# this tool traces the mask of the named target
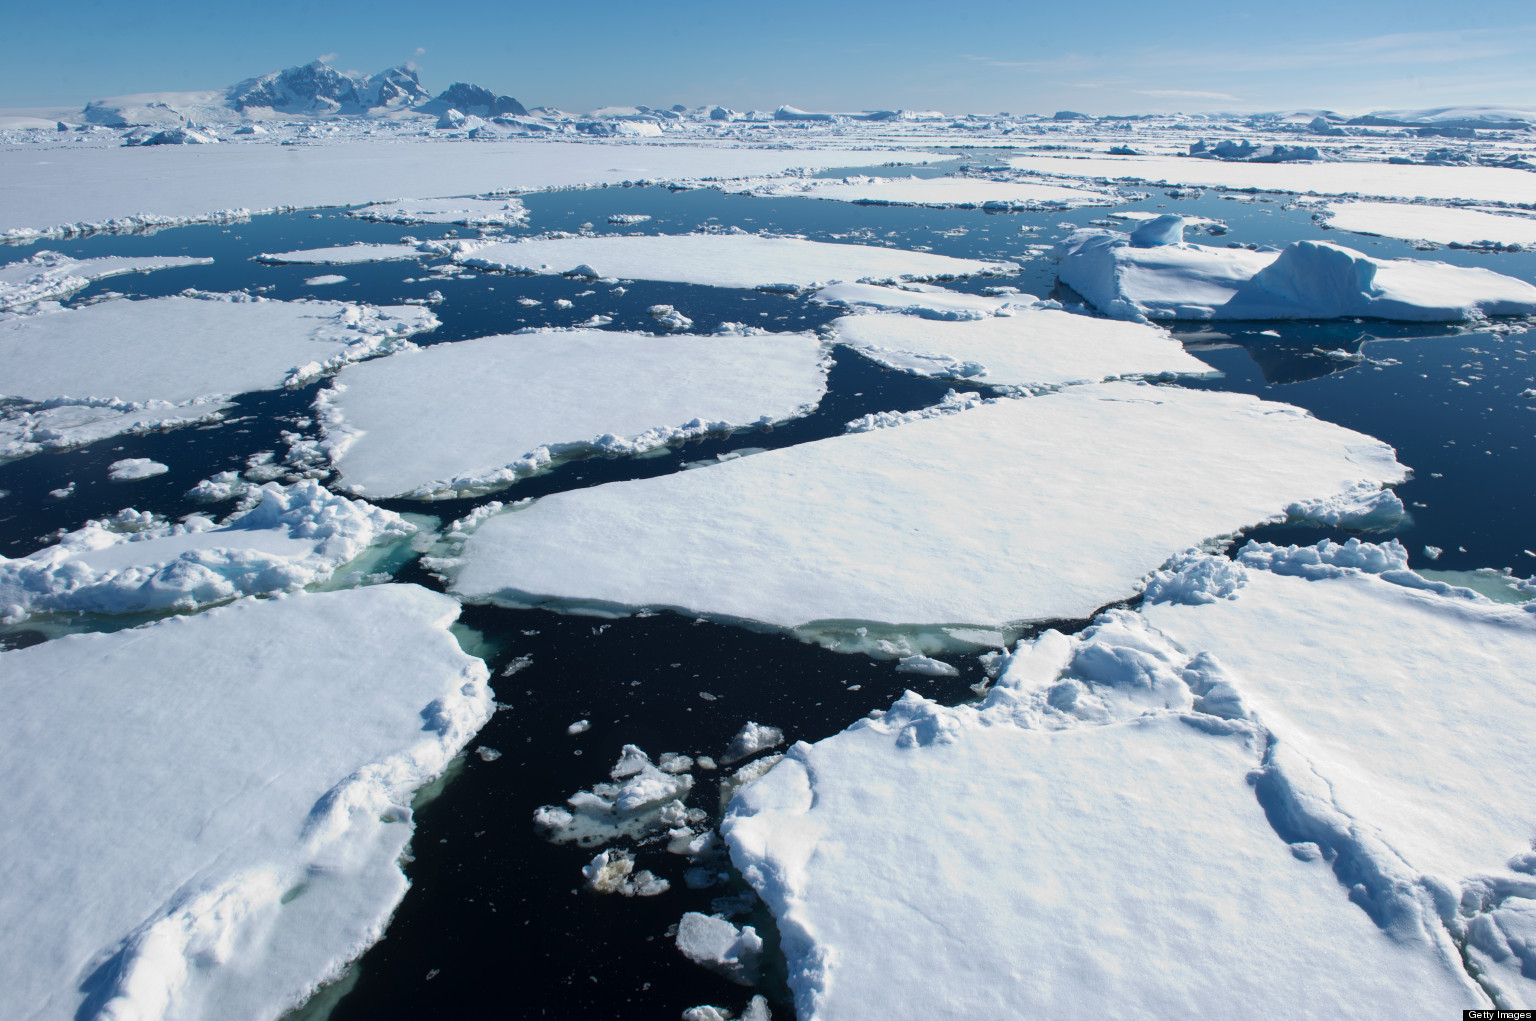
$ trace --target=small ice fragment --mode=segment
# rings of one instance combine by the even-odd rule
[[[676,310],[673,305],[660,304],[649,307],[648,312],[664,328],[669,331],[679,331],[688,329],[693,325],[693,321]]]
[[[531,666],[533,662],[531,655],[524,655],[513,658],[500,672],[500,676],[505,677],[509,677]]]
[[[701,755],[694,760],[699,769],[707,771],[712,771],[718,768],[716,761],[712,757]]]
[[[651,215],[641,214],[613,214],[608,217],[609,224],[624,225],[636,224],[652,219]]]
[[[134,481],[163,474],[169,471],[168,466],[148,458],[127,458],[113,462],[109,467],[109,478],[116,482]]]
[[[683,773],[690,770],[694,764],[694,759],[686,755],[668,752],[664,752],[659,757],[657,765],[662,772],[673,774]]]
[[[740,761],[784,742],[784,735],[781,729],[748,721],[732,739],[720,761],[728,765]]]
[[[1436,560],[1444,553],[1443,548],[1431,545],[1427,545],[1423,547],[1424,554],[1431,560]]]
[[[573,308],[573,302],[567,299],[556,299],[553,304],[556,308],[565,309]]]
[[[572,736],[581,734],[589,730],[591,726],[590,722],[586,719],[582,719],[570,724],[567,728],[567,733]]]
[[[345,282],[348,278],[344,275],[332,274],[325,274],[305,279],[305,286],[322,286],[333,285]]]
[[[755,984],[758,974],[758,959],[764,944],[752,926],[737,928],[725,919],[687,911],[680,922],[676,937],[677,948],[691,960],[735,982],[745,985]]]
[[[502,757],[503,753],[499,750],[483,745],[482,745],[476,748],[476,753],[481,760],[485,762],[492,762]]]
[[[525,307],[533,307],[542,304],[540,300],[527,297],[519,297],[516,301],[518,305]]]
[[[50,496],[60,500],[69,497],[75,491],[76,485],[73,481],[66,486],[61,488],[50,490]]]
[[[914,654],[900,658],[896,668],[896,672],[917,674],[932,677],[954,677],[959,675],[959,670],[951,664],[919,654]]]

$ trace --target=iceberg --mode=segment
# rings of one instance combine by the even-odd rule
[[[1111,231],[1078,231],[1056,247],[1060,279],[1105,314],[1121,319],[1219,319],[1234,320],[1372,318],[1408,321],[1459,321],[1493,315],[1530,315],[1536,312],[1536,286],[1483,268],[1412,259],[1376,259],[1349,248],[1323,242],[1297,240],[1276,253],[1182,243],[1182,219],[1174,215],[1145,222],[1130,235]]]
[[[634,454],[689,437],[787,420],[811,412],[825,393],[828,364],[824,346],[814,335],[667,336],[581,329],[504,335],[430,346],[348,369],[316,401],[325,447],[344,485],[371,496],[439,497],[491,491],[564,459],[598,453]]]
[[[34,302],[64,298],[98,280],[130,273],[148,272],[160,269],[212,264],[213,259],[172,256],[148,257],[108,257],[79,260],[45,249],[24,260],[0,266],[0,313]]]
[[[575,274],[752,289],[804,291],[839,282],[882,282],[1017,273],[1016,263],[988,262],[871,246],[817,242],[791,237],[771,237],[749,234],[693,234],[685,235],[571,237],[524,240],[494,244],[454,256],[456,262],[479,268],[533,274]]]
[[[411,795],[439,775],[494,711],[485,665],[462,652],[447,628],[459,611],[454,600],[412,585],[384,585],[342,592],[256,599],[131,630],[71,636],[0,655],[6,710],[0,717],[0,768],[8,779],[7,810],[0,824],[0,928],[7,936],[0,972],[8,1013],[46,1021],[127,1017],[167,1019],[276,1017],[295,1007],[376,941],[409,884],[399,860],[412,834]]]
[[[468,600],[610,612],[655,607],[850,637],[857,621],[884,623],[909,632],[927,625],[998,627],[1025,621],[1087,617],[1099,607],[1134,594],[1141,578],[1190,544],[1283,516],[1296,501],[1401,481],[1406,473],[1385,444],[1283,405],[1241,395],[1118,382],[1090,385],[742,457],[678,474],[551,495],[487,519],[466,541],[462,556],[444,564],[454,593]]]
[[[835,338],[882,365],[919,375],[987,383],[993,386],[1053,386],[1137,376],[1214,373],[1212,368],[1186,352],[1179,342],[1157,327],[1088,317],[1056,310],[1015,306],[1009,313],[977,320],[937,322],[907,315],[871,314],[842,317],[830,325]]]

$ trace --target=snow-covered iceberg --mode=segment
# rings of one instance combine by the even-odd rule
[[[286,488],[270,483],[257,490],[250,507],[221,524],[197,515],[179,524],[164,523],[130,510],[64,534],[53,545],[16,559],[0,558],[0,620],[14,624],[30,614],[55,612],[136,613],[188,610],[241,596],[292,590],[323,580],[374,543],[404,538],[416,528],[394,513],[329,493],[318,482],[307,480]]]
[[[9,1015],[48,1021],[118,1018],[265,1018],[282,1016],[377,940],[408,885],[399,858],[412,834],[411,795],[438,775],[494,711],[484,663],[463,653],[447,629],[459,612],[455,601],[416,586],[385,585],[342,592],[243,600],[227,607],[120,632],[71,636],[0,655],[5,712],[0,714],[0,770],[7,778],[6,812],[0,819],[0,979]]]
[[[1111,231],[1078,231],[1056,248],[1060,279],[1104,313],[1119,318],[1263,320],[1359,317],[1412,321],[1458,321],[1487,315],[1528,315],[1536,313],[1536,286],[1486,269],[1412,259],[1376,259],[1349,248],[1323,242],[1297,240],[1276,253],[1182,243],[1182,218],[1168,216],[1145,222],[1130,235]]]
[[[0,316],[0,396],[20,399],[0,419],[0,457],[15,457],[41,450],[73,446],[131,430],[205,419],[217,415],[230,395],[303,383],[341,365],[409,346],[409,336],[437,327],[437,319],[426,309],[414,306],[377,307],[330,301],[272,301],[241,294],[201,294],[143,300],[114,299],[77,308],[44,310],[33,314]]]
[[[367,205],[350,211],[348,215],[360,219],[403,224],[419,223],[450,224],[469,226],[505,226],[524,223],[529,215],[526,208],[517,197],[472,198],[406,199]]]
[[[879,622],[907,633],[940,627],[1086,617],[1102,605],[1135,594],[1138,580],[1185,546],[1284,515],[1301,501],[1399,482],[1406,472],[1381,442],[1314,418],[1298,409],[1245,396],[1122,382],[1092,385],[734,459],[696,471],[557,494],[493,517],[469,537],[460,560],[444,564],[460,597],[519,605],[547,604],[606,611],[656,606],[855,638],[858,622]]]
[[[797,238],[722,233],[716,234],[542,238],[493,244],[455,257],[458,262],[475,267],[523,273],[570,274],[664,281],[725,287],[801,291],[839,282],[921,280],[1013,273],[1019,266],[1005,261],[989,262],[872,246],[815,242]]]
[[[80,290],[97,280],[130,273],[148,272],[160,269],[211,264],[213,259],[175,256],[140,257],[108,257],[88,259],[75,259],[54,251],[40,251],[26,259],[0,266],[0,311],[9,310],[28,303],[61,298]]]
[[[918,375],[967,380],[991,385],[1038,386],[1101,381],[1119,377],[1212,373],[1212,368],[1186,352],[1181,344],[1162,330],[1148,325],[1093,318],[1052,309],[1020,307],[1007,310],[1011,313],[975,320],[936,322],[908,315],[872,314],[843,317],[832,323],[834,337],[883,365]]]
[[[667,336],[594,330],[558,330],[490,337],[433,346],[346,369],[318,401],[325,446],[345,485],[371,496],[440,496],[489,491],[565,458],[593,453],[635,453],[683,438],[793,418],[813,410],[825,392],[827,361],[822,343],[810,334]]]

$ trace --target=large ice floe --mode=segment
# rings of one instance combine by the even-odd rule
[[[469,226],[506,226],[526,222],[528,211],[517,197],[470,198],[410,199],[370,204],[350,211],[348,215],[359,219],[406,224],[418,223],[451,224]]]
[[[420,349],[346,369],[318,401],[325,446],[346,487],[371,496],[449,496],[497,489],[558,460],[593,453],[636,453],[687,437],[786,420],[812,411],[825,392],[828,362],[822,342],[810,334],[667,336],[594,330],[556,330],[482,338]]]
[[[1536,246],[1536,214],[1420,204],[1353,201],[1332,203],[1328,206],[1328,224],[1333,228],[1357,233],[1472,247],[1517,248]]]
[[[255,599],[122,632],[71,636],[0,655],[6,713],[0,714],[0,770],[8,779],[5,813],[0,818],[0,928],[8,937],[0,968],[7,1015],[37,1020],[271,1018],[298,1004],[376,940],[409,884],[398,862],[412,831],[411,795],[442,772],[493,711],[485,665],[462,652],[447,629],[459,612],[455,601],[416,586],[386,585],[341,592]]]
[[[1018,272],[1018,265],[1004,261],[989,262],[872,246],[815,242],[798,238],[719,233],[715,234],[543,238],[499,243],[454,256],[457,262],[476,267],[522,273],[582,275],[653,280],[736,288],[801,291],[839,282],[923,280]]]
[[[213,259],[175,256],[136,257],[107,257],[87,259],[75,259],[54,251],[40,251],[26,259],[0,266],[0,312],[33,302],[61,298],[80,290],[97,280],[130,273],[148,272],[160,269],[211,264]]]
[[[606,613],[650,605],[793,628],[815,638],[906,655],[931,631],[940,645],[971,627],[996,628],[1017,622],[1080,617],[1135,592],[1138,580],[1186,546],[1304,508],[1364,514],[1397,497],[1378,488],[1405,478],[1389,446],[1296,409],[1246,396],[1119,382],[1091,385],[743,457],[694,471],[552,495],[489,519],[466,542],[461,559],[444,562],[458,596],[518,605],[554,604]],[[879,647],[877,627],[858,627],[859,621],[888,625],[908,646]]]
[[[72,446],[128,431],[208,419],[219,414],[233,394],[303,383],[343,364],[409,346],[408,336],[435,328],[438,320],[427,310],[414,306],[375,307],[342,302],[266,300],[243,294],[200,294],[143,300],[114,299],[82,307],[46,309],[33,314],[0,316],[0,396],[18,399],[0,418],[0,457],[16,457],[46,449]]]
[[[353,244],[273,253],[261,253],[256,257],[258,261],[268,264],[325,265],[352,265],[413,259],[428,260],[444,258],[457,253],[472,251],[492,242],[476,239],[459,239],[419,241],[408,239],[399,243],[372,243],[358,242]]]
[[[36,613],[85,612],[111,614],[183,611],[241,596],[293,590],[330,577],[336,568],[375,543],[404,538],[416,528],[394,513],[333,494],[311,479],[286,488],[270,482],[254,492],[251,506],[221,524],[197,514],[175,525],[129,510],[61,535],[56,543],[23,557],[0,560],[0,620],[12,624]]]
[[[1489,270],[1415,259],[1382,260],[1327,242],[1297,241],[1276,252],[1209,247],[1182,242],[1183,218],[1171,215],[1148,221],[1129,234],[1111,231],[1079,231],[1056,247],[1060,280],[1106,314],[1119,318],[1266,320],[1359,317],[1413,321],[1459,321],[1482,316],[1536,314],[1536,286]]]
[[[835,338],[882,365],[919,375],[958,379],[1002,386],[1047,386],[1100,381],[1119,377],[1213,373],[1210,367],[1185,351],[1179,342],[1155,326],[1086,317],[1052,309],[1017,306],[1002,314],[982,319],[938,322],[908,315],[878,313],[843,317],[831,324]]]
[[[836,200],[867,205],[897,205],[998,210],[1048,210],[1114,204],[1122,200],[1114,191],[1088,188],[1074,183],[1011,182],[972,177],[873,177],[861,176],[839,179],[815,178],[777,178],[720,184],[722,190],[769,198],[800,197]]]
[[[1416,900],[1390,924],[1379,924],[1350,885],[1379,878],[1340,867],[1339,849],[1312,833],[1276,833],[1276,815],[1328,812],[1326,786],[1295,787],[1265,801],[1275,744],[1209,656],[1192,656],[1131,612],[1113,610],[1076,638],[1052,631],[1017,647],[984,702],[950,708],[909,692],[889,709],[813,745],[796,744],[768,774],[736,794],[721,827],[734,861],[775,914],[800,1019],[1272,1017],[1323,1019],[1356,1014],[1431,1019],[1490,1002],[1463,970],[1452,938]],[[1291,647],[1312,642],[1304,629],[1284,633]]]

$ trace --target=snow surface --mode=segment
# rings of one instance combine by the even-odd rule
[[[529,214],[522,202],[514,197],[499,197],[491,198],[471,197],[467,198],[409,199],[372,204],[350,211],[348,215],[360,219],[404,224],[419,223],[454,224],[467,226],[506,225],[522,224]]]
[[[28,303],[64,297],[84,288],[94,281],[124,274],[213,263],[213,259],[170,256],[142,257],[109,257],[79,260],[51,251],[43,250],[26,259],[0,266],[0,311],[6,311]]]
[[[557,494],[488,519],[466,542],[461,561],[444,562],[455,593],[468,599],[603,610],[655,606],[791,627],[819,622],[871,621],[897,625],[1003,625],[1022,621],[1081,617],[1136,590],[1136,581],[1185,546],[1283,515],[1296,500],[1346,493],[1362,478],[1370,488],[1405,477],[1388,447],[1368,437],[1315,419],[1299,409],[1240,395],[1121,383],[1092,385],[734,459],[699,470]]]
[[[844,282],[934,279],[1017,272],[1019,266],[1010,262],[986,262],[872,246],[815,242],[797,238],[736,234],[696,234],[684,235],[571,237],[502,242],[454,257],[459,262],[480,268],[539,274],[573,273],[601,277],[654,280],[725,287],[799,291]]]
[[[718,186],[728,192],[741,192],[768,198],[805,197],[874,205],[980,208],[992,210],[1044,210],[1115,204],[1122,199],[1114,192],[1088,188],[1068,183],[1007,182],[971,177],[939,177],[935,178],[859,176],[841,179],[779,179],[725,183]]]
[[[907,315],[871,314],[843,317],[830,324],[836,339],[884,365],[918,375],[986,382],[990,385],[1038,386],[1101,381],[1118,377],[1213,373],[1210,367],[1185,351],[1179,342],[1157,327],[1087,317],[1053,309],[1010,308],[1012,314],[967,321],[937,322]]]
[[[1536,246],[1536,216],[1489,212],[1472,209],[1419,204],[1370,202],[1341,202],[1331,204],[1328,222],[1333,228],[1357,233],[1446,244],[1502,246]]]
[[[94,520],[61,536],[55,544],[15,560],[0,557],[0,618],[14,624],[33,613],[84,612],[115,614],[189,610],[242,595],[266,594],[299,588],[330,577],[335,570],[374,543],[402,538],[416,529],[395,513],[332,494],[312,479],[285,488],[271,482],[257,489],[251,506],[220,525],[196,515],[181,524],[145,523],[131,510],[108,519]]]
[[[453,600],[415,586],[389,585],[341,592],[255,600],[130,630],[67,637],[0,655],[6,711],[0,714],[0,771],[8,778],[6,808],[0,827],[0,981],[9,1015],[45,1020],[87,1018],[252,1018],[281,1016],[376,940],[409,884],[397,860],[412,834],[410,795],[438,775],[493,711],[484,663],[462,653],[447,628],[459,611]]]
[[[10,408],[0,422],[0,458],[81,444],[127,431],[216,417],[229,395],[302,383],[340,365],[409,346],[408,336],[435,328],[438,320],[427,310],[414,306],[377,307],[330,301],[271,301],[246,295],[200,295],[138,300],[115,299],[71,309],[53,309],[27,315],[0,316],[0,390],[6,396],[41,403]]]
[[[798,417],[813,409],[825,393],[827,365],[823,345],[814,335],[667,336],[594,330],[567,330],[496,336],[428,347],[347,369],[317,401],[327,449],[345,484],[372,496],[446,496],[500,488],[559,459],[591,453],[638,453],[682,438]]]
[[[1058,246],[1059,278],[1101,311],[1117,318],[1268,320],[1358,317],[1413,321],[1459,321],[1486,315],[1527,315],[1536,313],[1536,286],[1480,267],[1463,267],[1419,259],[1382,260],[1327,242],[1296,241],[1277,252],[1258,252],[1174,242],[1138,245],[1136,237],[1110,231],[1081,231]]]

